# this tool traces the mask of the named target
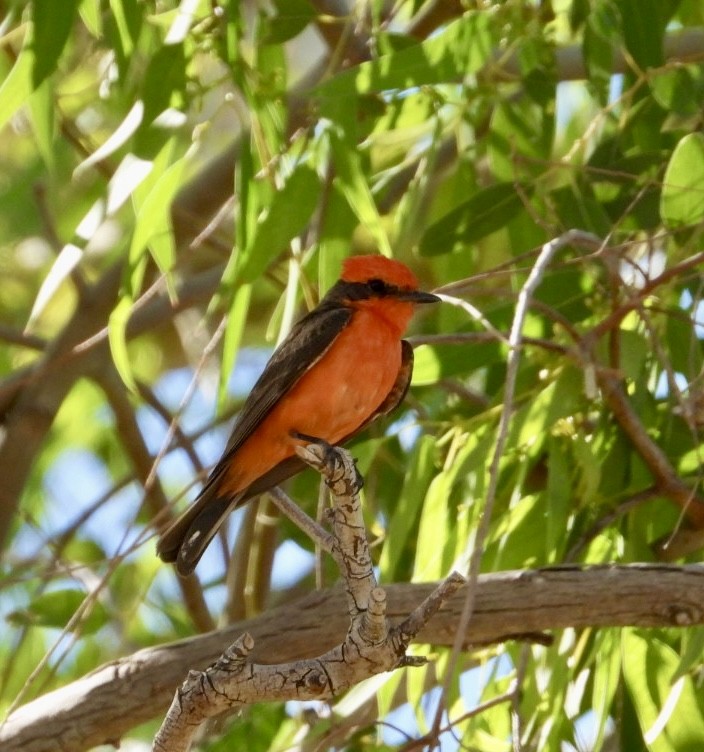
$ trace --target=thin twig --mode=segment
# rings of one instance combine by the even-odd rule
[[[571,230],[544,245],[530,273],[519,294],[509,337],[509,350],[504,393],[504,404],[497,430],[497,438],[490,466],[487,492],[469,563],[467,595],[458,627],[432,728],[436,736],[440,727],[456,665],[463,646],[463,639],[472,616],[476,595],[476,588],[484,545],[489,531],[498,485],[500,465],[508,437],[513,408],[522,341],[522,331],[530,300],[546,269],[556,252],[568,245],[575,245],[595,250],[601,247],[602,241],[592,234],[576,230]]]
[[[320,442],[297,448],[299,456],[322,474],[333,495],[334,501],[330,516],[334,533],[332,552],[344,580],[350,625],[343,642],[316,657],[280,664],[261,664],[253,660],[251,654],[256,643],[248,632],[240,635],[215,663],[202,672],[191,671],[182,686],[176,692],[170,708],[154,740],[154,752],[187,752],[198,726],[206,719],[254,702],[330,698],[373,675],[405,666],[420,665],[426,660],[406,655],[408,644],[465,581],[458,575],[452,575],[437,588],[396,628],[386,619],[387,599],[385,591],[377,586],[365,530],[359,494],[362,481],[349,452]]]
[[[316,546],[320,547],[325,553],[331,553],[334,540],[332,534],[327,531],[317,522],[310,517],[278,486],[268,491],[274,503],[280,511],[284,515],[315,542]]]

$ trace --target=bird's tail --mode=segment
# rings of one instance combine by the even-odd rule
[[[175,562],[178,573],[183,577],[192,573],[207,547],[227,515],[241,500],[242,494],[217,495],[216,483],[206,487],[198,498],[160,537],[157,544],[157,553],[164,562]]]

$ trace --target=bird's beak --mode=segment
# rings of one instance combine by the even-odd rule
[[[414,291],[403,291],[396,294],[395,297],[400,300],[406,302],[410,302],[416,304],[421,304],[436,303],[442,301],[439,297],[431,293],[420,291]]]

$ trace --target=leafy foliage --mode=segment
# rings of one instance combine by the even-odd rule
[[[348,16],[334,17],[323,2],[34,0],[3,3],[3,55],[0,61],[0,272],[0,420],[0,529],[3,535],[0,706],[5,710],[72,681],[116,656],[243,617],[313,585],[308,539],[284,520],[278,536],[250,511],[231,523],[225,546],[212,545],[203,563],[202,583],[182,583],[154,558],[152,534],[171,504],[180,506],[225,444],[225,427],[267,355],[297,316],[334,282],[344,256],[375,250],[395,255],[414,267],[427,290],[439,286],[454,300],[415,322],[416,365],[412,391],[396,421],[372,427],[353,446],[366,482],[366,507],[382,582],[437,579],[469,563],[492,477],[490,471],[502,411],[512,410],[481,561],[483,572],[554,564],[701,558],[702,311],[704,19],[699,2],[683,0],[506,0],[502,2],[351,2]],[[207,748],[281,750],[296,744],[345,749],[399,749],[434,726],[439,685],[454,671],[442,723],[444,748],[548,750],[695,750],[704,745],[701,633],[695,629],[669,630],[558,631],[552,646],[510,644],[474,654],[456,667],[444,650],[434,654],[434,669],[393,674],[328,708],[256,707],[214,736]],[[574,228],[601,238],[598,251],[574,241],[546,267],[525,320],[515,394],[506,393],[509,332],[518,296],[543,244]],[[311,510],[318,493],[316,477],[304,473],[287,488]],[[325,582],[336,578],[331,562],[322,562]],[[132,731],[137,741],[154,732],[151,727]]]

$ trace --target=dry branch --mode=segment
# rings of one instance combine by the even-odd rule
[[[255,640],[251,660],[280,663],[304,658],[329,649],[339,642],[348,627],[344,592],[340,587],[312,593],[301,599],[217,631],[156,647],[150,647],[105,665],[81,679],[20,707],[0,729],[0,748],[5,752],[77,752],[120,739],[136,726],[166,712],[176,687],[188,668],[202,669],[217,660],[225,646],[247,631]],[[704,565],[677,566],[644,564],[589,567],[560,567],[482,575],[479,580],[473,617],[466,634],[466,646],[495,643],[519,635],[572,627],[684,627],[704,624]],[[452,644],[466,594],[461,587],[413,642],[445,646]],[[395,584],[386,586],[388,619],[402,619],[433,591],[435,584]]]
[[[302,459],[321,473],[333,494],[333,505],[330,515],[334,537],[332,553],[344,579],[350,623],[345,639],[323,654],[310,658],[277,664],[253,662],[250,657],[255,644],[251,635],[245,631],[206,671],[191,671],[182,686],[177,690],[169,710],[155,738],[154,749],[158,752],[187,752],[200,725],[209,718],[256,702],[296,700],[328,699],[376,674],[409,665],[420,665],[425,661],[406,657],[406,650],[411,640],[464,581],[460,575],[451,575],[399,625],[392,626],[386,617],[386,592],[377,585],[366,535],[359,493],[362,480],[348,451],[322,443],[309,444],[297,451]]]

